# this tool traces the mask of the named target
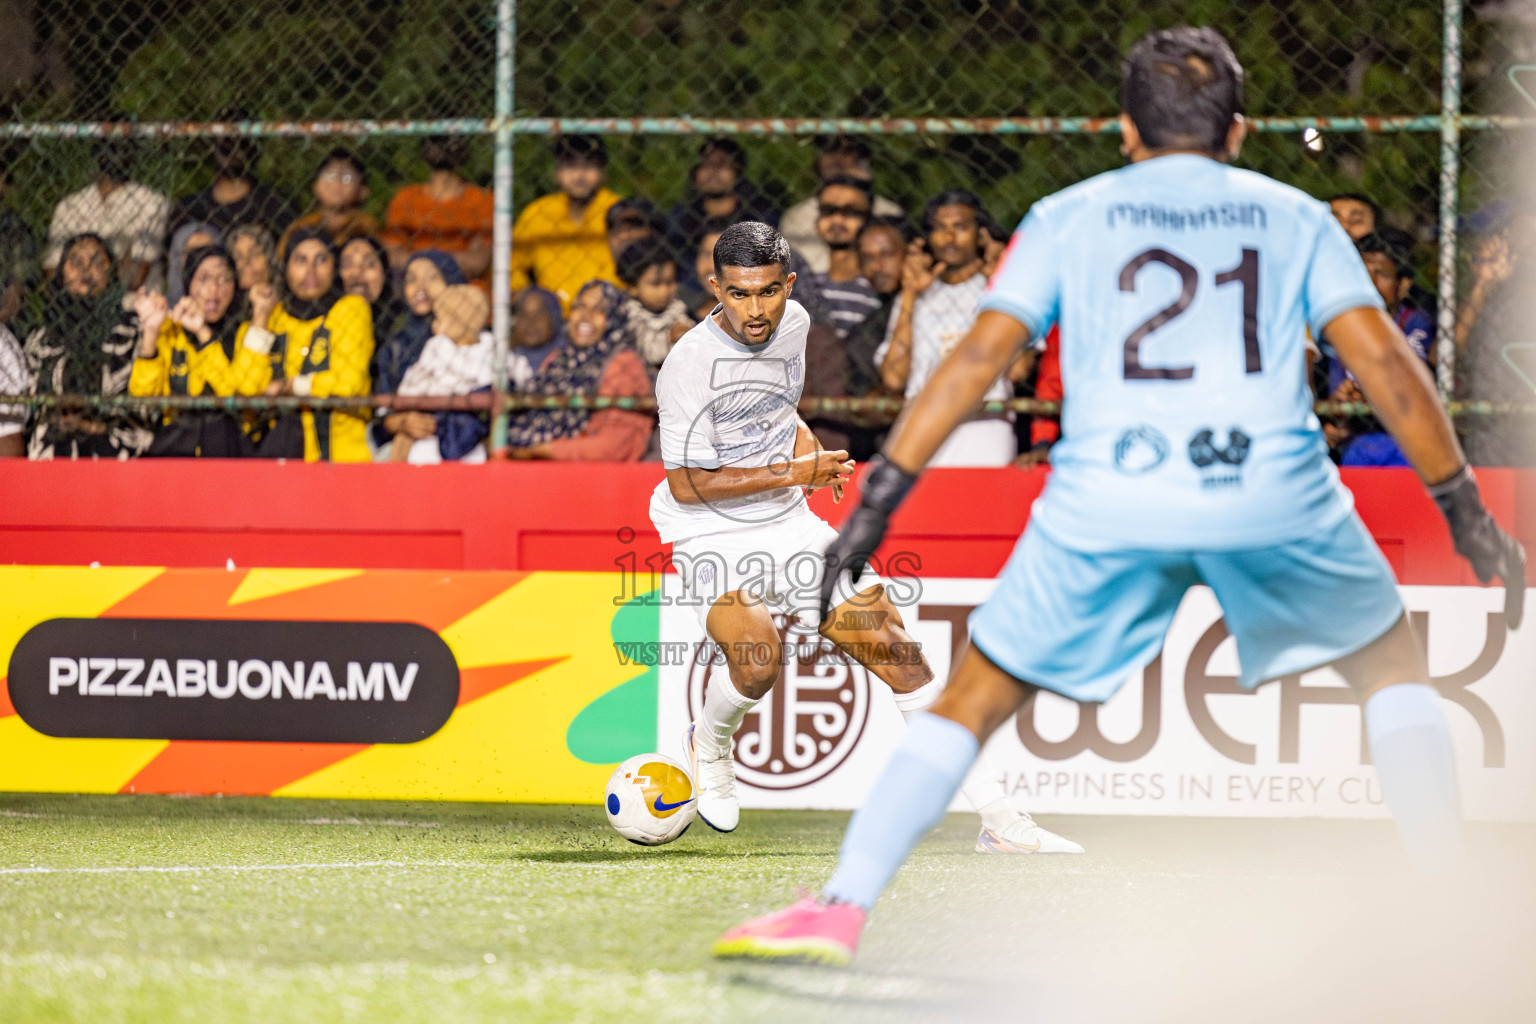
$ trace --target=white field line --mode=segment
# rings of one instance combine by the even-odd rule
[[[313,825],[376,826],[390,827],[441,828],[441,822],[423,822],[404,820],[347,818],[284,819],[266,819],[296,824]]]
[[[280,864],[220,865],[192,866],[183,865],[161,866],[63,867],[18,867],[0,868],[0,875],[85,874],[163,873],[185,873],[216,872],[349,870],[371,868],[493,868],[499,865],[484,863],[444,861],[418,862],[383,860],[379,861]]]
[[[250,823],[293,824],[327,826],[442,828],[442,822],[427,822],[393,819],[368,819],[351,817],[344,818],[280,819],[250,819],[232,818],[227,820]],[[75,820],[137,822],[150,821],[158,823],[183,820],[153,816],[119,817],[100,815],[54,814],[15,811],[0,809],[0,817],[31,819]]]

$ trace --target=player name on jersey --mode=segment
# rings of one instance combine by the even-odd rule
[[[1253,203],[1224,202],[1190,209],[1150,203],[1117,203],[1109,207],[1107,214],[1109,227],[1153,228],[1178,232],[1215,228],[1256,228],[1263,231],[1268,225],[1268,214],[1263,204]]]

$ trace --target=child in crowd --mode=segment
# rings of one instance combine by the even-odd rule
[[[279,251],[286,252],[287,241],[292,232],[301,227],[316,227],[326,232],[338,248],[359,235],[379,236],[380,226],[376,219],[364,212],[363,207],[369,195],[365,168],[360,157],[347,149],[337,148],[330,152],[319,166],[312,185],[314,203],[310,211],[294,221],[279,241]]]
[[[696,322],[683,301],[678,296],[678,266],[674,256],[660,239],[647,239],[633,244],[622,252],[617,262],[617,274],[625,286],[627,297],[622,308],[633,343],[651,368],[659,367],[673,346]]]
[[[420,357],[406,372],[396,393],[413,396],[457,396],[488,388],[493,382],[493,336],[489,330],[490,304],[481,290],[468,284],[447,287],[434,302],[433,337],[427,342]],[[486,461],[485,430],[478,417],[465,413],[438,413],[436,434],[415,441],[404,432],[394,435],[389,461],[429,464],[451,459],[471,464]]]

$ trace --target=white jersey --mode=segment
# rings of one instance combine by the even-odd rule
[[[975,322],[978,304],[986,291],[988,278],[979,273],[954,285],[937,278],[917,299],[913,306],[910,369],[905,391],[906,398],[911,399],[918,395],[944,359],[958,346]],[[1000,376],[983,395],[983,401],[1006,400],[1012,398],[1012,391],[1004,376]]]
[[[975,322],[978,304],[986,292],[988,278],[979,272],[966,280],[952,285],[937,277],[917,298],[912,310],[910,366],[904,395],[910,400],[920,393],[943,360],[960,343]],[[1012,413],[1000,415],[976,414],[955,429],[928,463],[929,467],[997,467],[1011,465],[1018,453]],[[1000,375],[983,396],[984,401],[1009,400],[1013,390],[1005,375]],[[876,351],[875,364],[882,365],[889,351],[897,317],[894,311],[883,343]]]
[[[793,459],[798,423],[797,407],[803,389],[805,348],[811,318],[798,302],[789,300],[779,326],[765,343],[751,347],[734,339],[714,321],[717,309],[680,339],[662,364],[656,386],[663,464],[669,469],[684,467],[712,470],[724,467],[759,468],[784,464]],[[791,486],[726,501],[683,503],[674,498],[666,479],[654,491],[649,512],[664,544],[697,536],[764,525],[787,516],[806,504],[802,488]]]

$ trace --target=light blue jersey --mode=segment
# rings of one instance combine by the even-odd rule
[[[1348,309],[1383,305],[1355,248],[1325,204],[1264,176],[1193,155],[1169,155],[1101,175],[1038,202],[1020,225],[979,309],[1010,314],[1041,338],[1052,322],[1060,322],[1064,403],[1061,441],[1052,451],[1053,472],[1032,518],[1059,542],[1083,551],[1138,549],[1229,550],[1278,544],[1327,531],[1352,512],[1353,503],[1328,456],[1306,377],[1305,340]]]

